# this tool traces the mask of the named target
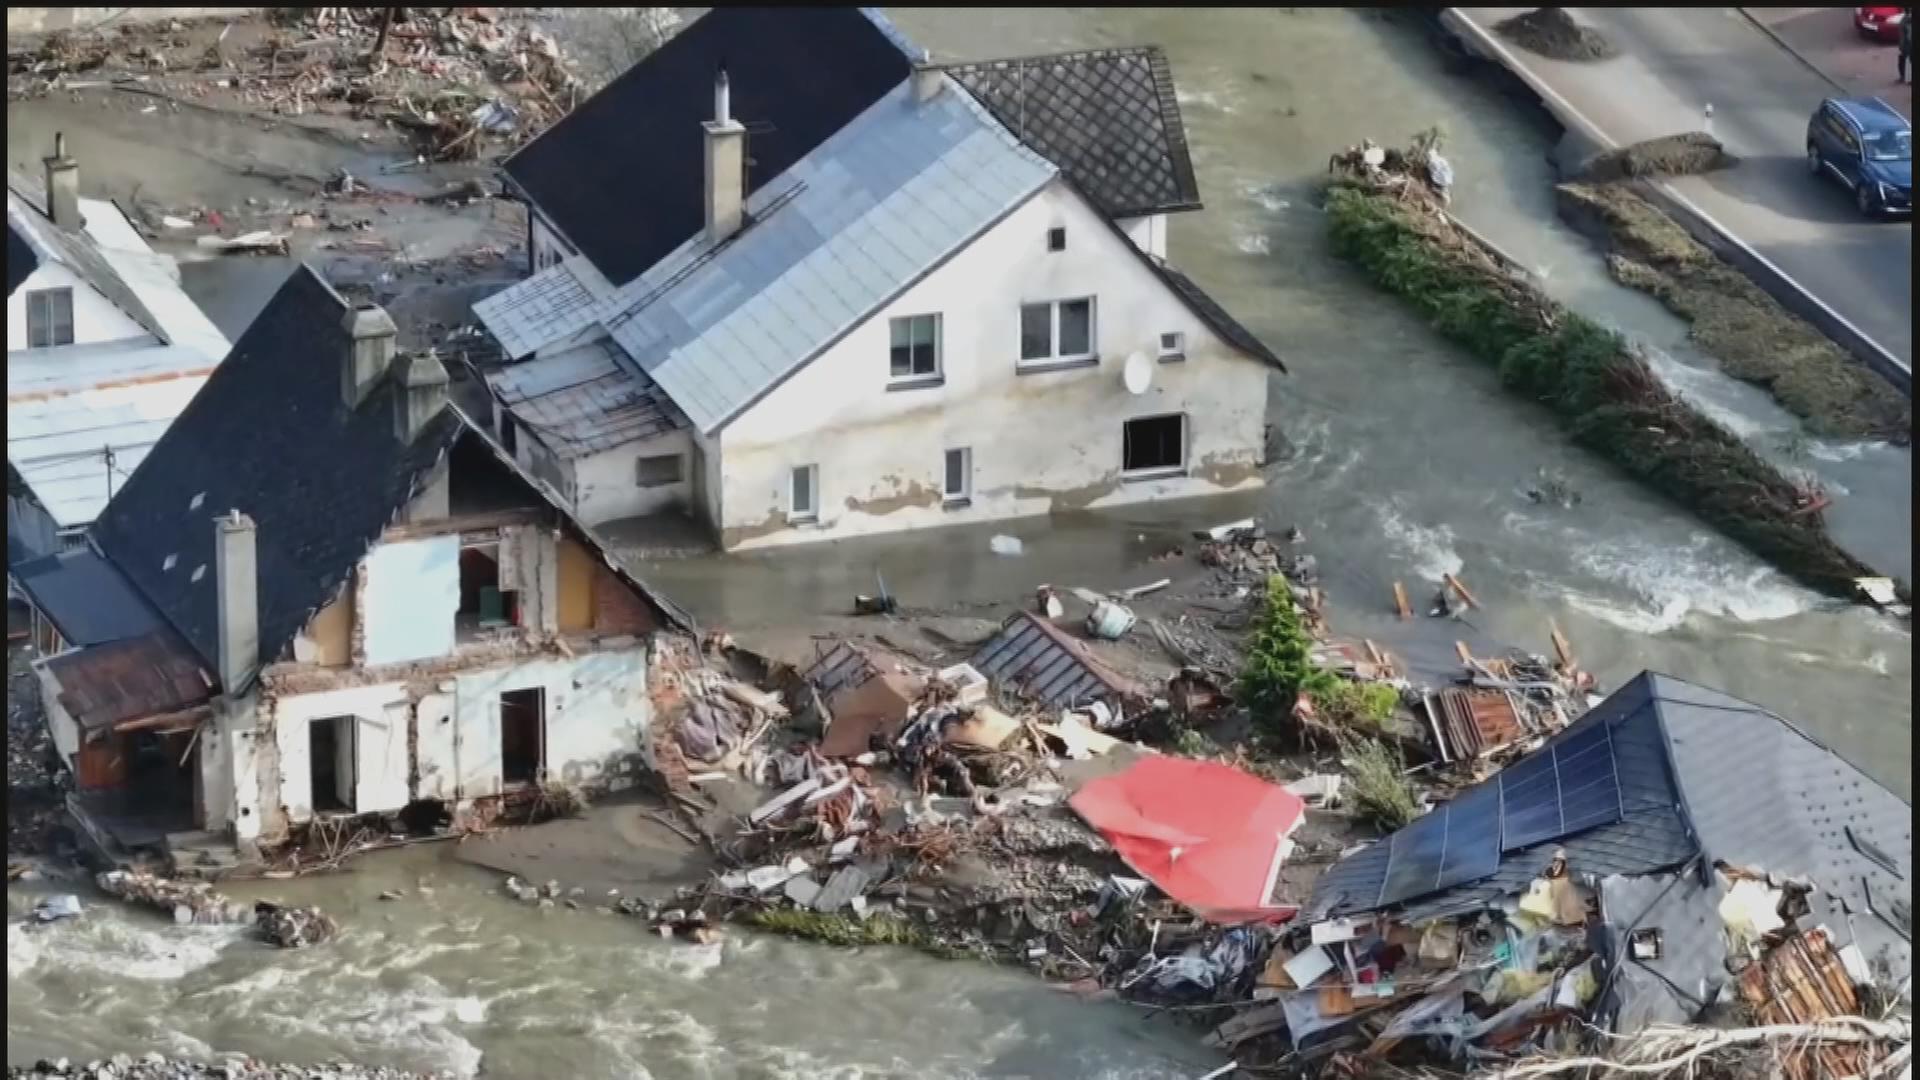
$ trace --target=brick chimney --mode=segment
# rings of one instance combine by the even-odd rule
[[[219,680],[223,694],[232,695],[245,685],[259,665],[259,636],[257,582],[256,523],[236,509],[216,519],[215,556]]]
[[[394,364],[394,376],[397,389],[395,396],[395,434],[403,442],[410,443],[442,411],[448,400],[449,377],[442,363],[429,351],[403,357]]]
[[[932,63],[931,54],[923,50],[920,59],[913,64],[911,77],[913,101],[918,102],[927,102],[939,94],[944,85],[945,77],[942,69]]]
[[[78,232],[83,226],[79,205],[78,177],[78,163],[67,155],[64,133],[56,133],[52,155],[43,159],[48,217],[57,228]]]
[[[714,119],[703,124],[705,135],[705,225],[709,242],[717,245],[735,235],[744,224],[745,176],[745,127],[731,118],[729,80],[723,67],[716,75],[714,95]]]
[[[342,398],[349,409],[356,409],[392,366],[398,327],[378,304],[362,303],[349,310],[344,317],[342,325],[350,340],[342,361]]]

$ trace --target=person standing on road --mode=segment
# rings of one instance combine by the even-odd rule
[[[1911,7],[1903,11],[1900,29],[1897,59],[1899,82],[1911,84],[1910,72],[1913,15]]]

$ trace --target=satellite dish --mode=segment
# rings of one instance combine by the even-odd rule
[[[1123,371],[1123,381],[1128,391],[1135,395],[1143,394],[1151,387],[1154,371],[1154,365],[1151,359],[1142,352],[1134,352],[1127,357]]]

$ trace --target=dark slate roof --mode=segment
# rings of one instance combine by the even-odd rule
[[[1888,912],[1893,897],[1911,895],[1911,806],[1781,718],[1748,703],[1674,678],[1644,672],[1540,749],[1508,767],[1509,772],[1600,725],[1607,725],[1621,794],[1617,821],[1505,853],[1493,875],[1402,904],[1401,914],[1414,920],[1481,909],[1497,898],[1521,893],[1561,848],[1575,872],[1600,876],[1649,874],[1702,859],[1811,880],[1831,902],[1846,904],[1863,941],[1885,944],[1892,940],[1865,911]],[[1390,837],[1335,865],[1318,882],[1306,914],[1311,919],[1378,909],[1391,849]],[[1455,803],[1502,779],[1497,776],[1456,796]],[[1852,837],[1860,837],[1874,856],[1865,855]]]
[[[1228,312],[1193,280],[1170,263],[1149,255],[1146,260],[1159,276],[1181,297],[1196,316],[1206,323],[1229,344],[1255,358],[1263,361],[1284,372],[1286,368],[1281,359],[1247,328]]]
[[[11,576],[39,612],[51,621],[64,639],[78,648],[141,636],[164,626],[156,614],[117,570],[90,548],[81,547],[23,562],[10,568]]]
[[[313,270],[303,266],[289,277],[93,526],[101,549],[187,641],[210,669],[218,670],[213,519],[235,508],[256,522],[260,652],[264,663],[278,659],[313,612],[331,600],[349,572],[450,447],[464,425],[449,409],[408,445],[393,433],[393,382],[385,378],[352,413],[340,398],[341,366],[348,345],[342,321],[348,305]]]
[[[1168,61],[1161,48],[1149,46],[994,60],[945,66],[945,70],[984,103],[1001,123],[1075,180],[1097,207],[1116,219],[1201,208],[1201,201]]]
[[[712,119],[714,76],[722,66],[729,72],[733,118],[749,126],[749,193],[780,174],[910,76],[910,59],[884,25],[860,8],[713,8],[510,158],[505,172],[550,222],[616,286],[633,280],[703,228],[704,121]]]
[[[33,248],[10,223],[8,227],[6,263],[7,289],[9,297],[38,268],[39,260]]]

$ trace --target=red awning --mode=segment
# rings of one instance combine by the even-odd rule
[[[1228,765],[1150,754],[1123,772],[1089,782],[1069,800],[1074,810],[1108,840],[1128,865],[1208,921],[1223,923],[1284,920],[1293,917],[1298,908],[1273,903],[1270,897],[1292,833],[1303,820],[1304,802],[1293,794]]]

